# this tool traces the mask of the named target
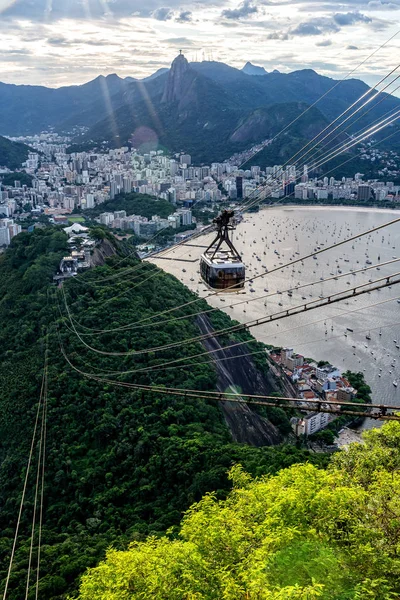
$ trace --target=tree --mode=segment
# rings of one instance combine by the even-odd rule
[[[292,466],[271,477],[264,477],[254,480],[238,465],[229,472],[235,487],[226,500],[219,500],[212,494],[206,495],[185,514],[178,536],[152,537],[143,542],[135,542],[125,551],[108,550],[106,561],[83,576],[79,600],[102,598],[111,600],[167,598],[173,600],[188,598],[199,600],[225,599],[230,600],[287,600],[291,599],[350,600],[389,600],[399,597],[400,591],[398,546],[400,542],[399,508],[400,504],[400,423],[391,423],[363,435],[366,444],[351,445],[348,451],[341,451],[326,472],[309,464]]]

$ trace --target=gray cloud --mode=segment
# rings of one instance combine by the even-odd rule
[[[192,12],[187,10],[185,11],[181,11],[179,15],[177,16],[176,21],[181,23],[190,22],[192,21]]]
[[[55,0],[51,3],[47,0],[16,0],[0,13],[2,19],[9,19],[14,17],[46,22],[51,22],[66,18],[75,19],[102,20],[107,19],[111,21],[129,16],[149,17],[155,12],[164,10],[162,0],[126,0]],[[169,0],[170,10],[180,10],[182,0]],[[205,0],[220,5],[224,0]],[[50,3],[52,9],[48,9]]]
[[[59,36],[60,37],[55,37],[49,38],[46,40],[49,45],[54,46],[69,46],[74,45],[74,42],[68,41],[65,37]]]
[[[332,45],[332,41],[330,39],[326,39],[316,43],[316,46],[323,47],[327,47]]]
[[[230,19],[239,19],[247,17],[258,12],[258,6],[254,5],[251,0],[245,0],[235,9],[226,9],[222,11],[222,17]]]
[[[351,50],[358,50],[358,47],[354,45],[348,45],[346,49]]]
[[[180,46],[184,47],[191,46],[195,45],[194,42],[189,39],[185,37],[178,37],[174,38],[169,38],[161,41],[170,45],[176,46]]]
[[[160,7],[151,13],[151,16],[156,19],[160,21],[165,21],[170,20],[173,18],[174,14],[171,8],[167,7]]]
[[[350,12],[346,13],[336,13],[333,17],[334,21],[340,26],[346,26],[361,22],[367,23],[371,23],[372,19],[361,13],[357,12]]]
[[[289,39],[289,34],[286,32],[272,32],[274,33],[267,34],[266,39],[273,40],[280,40],[284,41]]]
[[[324,17],[311,19],[310,21],[301,23],[296,27],[289,32],[295,36],[310,36],[321,35],[327,32],[338,32],[340,28],[332,19]]]

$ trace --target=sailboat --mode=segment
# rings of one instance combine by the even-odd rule
[[[371,340],[370,331],[366,336],[367,341],[368,340]]]

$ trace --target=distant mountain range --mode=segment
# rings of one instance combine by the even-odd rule
[[[209,162],[223,159],[277,133],[334,86],[335,81],[308,69],[285,74],[275,71],[269,73],[249,62],[240,70],[218,62],[189,63],[182,54],[173,61],[170,69],[162,69],[142,81],[131,78],[122,79],[116,75],[101,76],[83,85],[53,89],[37,86],[19,86],[0,83],[0,134],[7,135],[31,134],[52,128],[60,132],[67,132],[78,126],[88,128],[85,134],[76,136],[71,150],[129,144],[146,149],[161,147],[173,152],[185,151],[191,154],[196,162]],[[311,139],[331,121],[368,90],[368,86],[358,79],[347,79],[338,85],[290,128],[275,146],[269,148],[268,160],[285,160],[292,149]],[[383,94],[376,103],[369,104],[369,112],[356,123],[353,130],[358,130],[400,106],[400,99]]]

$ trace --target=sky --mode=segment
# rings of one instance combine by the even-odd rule
[[[181,48],[189,61],[216,60],[241,69],[247,60],[264,67],[267,71],[278,70],[284,73],[308,67],[335,79],[340,79],[355,68],[376,49],[399,30],[399,34],[356,71],[355,76],[373,86],[400,61],[400,0],[239,0],[94,0],[0,0],[0,81],[7,83],[56,86],[83,84],[101,74],[116,73],[122,77],[144,78],[162,67],[168,67]]]

